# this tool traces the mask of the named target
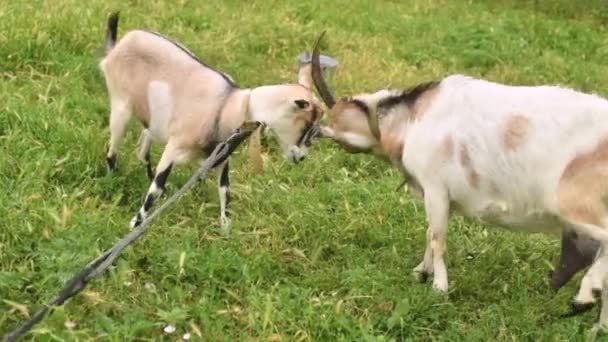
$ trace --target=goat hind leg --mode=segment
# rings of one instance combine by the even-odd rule
[[[109,126],[110,130],[110,139],[108,149],[106,156],[106,164],[108,172],[112,172],[116,167],[117,153],[119,146],[123,140],[127,125],[132,115],[126,104],[115,100],[111,105],[110,122]]]
[[[585,312],[591,309],[594,305],[603,288],[603,279],[606,274],[606,272],[608,265],[608,256],[602,256],[596,260],[591,267],[585,274],[583,278],[578,292],[571,304],[572,308],[571,316],[572,315]]]
[[[574,222],[570,222],[572,228],[576,233],[596,241],[599,243],[600,249],[599,255],[585,274],[581,282],[580,288],[571,305],[571,313],[565,316],[570,316],[590,310],[596,302],[596,295],[602,291],[604,278],[608,273],[608,254],[606,254],[608,246],[608,234],[603,227],[586,223]]]
[[[448,291],[448,276],[444,258],[446,247],[447,234],[449,211],[449,201],[446,192],[440,188],[425,188],[425,209],[428,223],[427,238],[427,248],[424,259],[422,263],[422,267],[428,269],[428,264],[431,262],[433,274],[433,288],[438,291],[444,293]],[[429,258],[429,248],[431,257]]]
[[[152,167],[151,162],[150,151],[152,142],[152,138],[148,129],[143,129],[141,135],[140,134],[139,145],[138,158],[143,162],[146,168],[147,175],[150,181],[154,180],[155,174],[154,170]]]
[[[433,266],[432,249],[430,244],[432,237],[432,230],[428,227],[426,234],[426,245],[423,259],[413,270],[414,275],[417,280],[422,283],[426,282],[429,276],[433,274]]]
[[[133,218],[130,223],[131,228],[138,227],[146,217],[155,200],[164,192],[166,182],[172,168],[175,164],[180,163],[189,159],[189,155],[181,150],[175,147],[169,142],[165,148],[156,169],[157,171],[153,181],[152,182],[144,199],[143,204],[139,211]]]

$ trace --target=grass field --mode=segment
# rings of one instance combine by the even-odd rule
[[[296,80],[296,55],[310,47],[320,30],[328,31],[322,50],[341,62],[333,81],[337,93],[344,94],[406,86],[458,72],[514,84],[559,84],[608,96],[608,3],[599,0],[495,1],[410,0],[406,1],[186,1],[77,1],[73,0],[23,1],[0,0],[0,335],[5,334],[54,295],[72,274],[122,237],[149,183],[134,151],[139,129],[134,121],[119,157],[119,170],[111,176],[105,174],[104,155],[108,138],[108,98],[98,66],[108,12],[121,9],[120,34],[136,27],[159,31],[185,44],[208,63],[232,75],[244,87]],[[317,143],[306,161],[296,166],[282,159],[273,139],[264,139],[265,174],[254,176],[243,148],[232,163],[233,235],[227,239],[218,234],[218,199],[214,174],[164,215],[141,241],[127,251],[109,273],[91,283],[85,292],[54,312],[26,338],[41,341],[88,341],[177,340],[188,331],[196,341],[554,341],[581,340],[597,319],[597,310],[572,319],[559,319],[577,289],[579,277],[556,294],[548,287],[547,274],[558,253],[558,240],[545,236],[516,234],[456,217],[450,221],[448,268],[451,282],[449,296],[437,295],[429,285],[416,283],[410,271],[422,259],[425,224],[423,205],[405,192],[394,193],[401,176],[373,157],[346,154],[328,142]],[[193,172],[193,166],[178,169],[170,178],[168,192],[173,193]],[[169,323],[178,329],[169,336],[162,331]],[[159,148],[152,155],[158,160]]]

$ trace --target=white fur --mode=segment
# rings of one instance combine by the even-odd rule
[[[341,133],[337,135],[333,135],[337,138],[340,138],[345,140],[346,141],[351,145],[355,147],[363,149],[367,149],[371,147],[373,143],[373,142],[368,139],[368,137],[359,134],[348,132],[344,132],[346,133]]]
[[[423,190],[429,228],[425,258],[414,272],[434,273],[434,287],[442,291],[448,289],[448,279],[443,257],[447,232],[447,220],[451,203],[465,215],[497,224],[508,229],[532,232],[541,231],[559,233],[563,230],[570,229],[599,241],[604,248],[608,247],[608,232],[602,227],[571,222],[562,216],[558,207],[558,185],[565,168],[577,155],[593,149],[603,139],[608,138],[608,100],[558,87],[516,87],[455,75],[443,80],[430,106],[417,121],[402,122],[402,165],[420,184]],[[514,116],[521,116],[530,122],[523,143],[512,151],[504,148],[500,133],[502,125]],[[576,300],[582,302],[594,302],[590,289],[600,287],[606,272],[605,261],[600,260],[588,273]],[[448,161],[436,164],[434,151],[438,151],[447,135],[453,139],[454,156]],[[479,187],[473,187],[467,179],[467,171],[459,160],[465,145],[472,165],[479,177]]]
[[[592,151],[608,138],[608,101],[600,97],[556,86],[510,86],[454,74],[444,79],[434,88],[419,98],[422,104],[399,102],[384,112],[377,110],[381,99],[396,96],[401,92],[383,90],[372,94],[354,97],[380,116],[379,127],[381,135],[387,139],[387,148],[403,145],[400,156],[382,149],[384,142],[371,141],[372,146],[378,146],[409,177],[412,188],[421,190],[428,222],[426,250],[423,259],[413,271],[418,278],[433,274],[433,288],[443,292],[449,290],[445,260],[448,219],[451,210],[455,209],[467,216],[496,224],[508,229],[529,232],[546,232],[559,234],[569,230],[599,242],[602,251],[584,277],[574,303],[586,304],[595,302],[593,289],[601,289],[608,276],[608,215],[598,218],[600,225],[591,224],[562,210],[575,208],[579,204],[559,198],[565,170],[576,158]],[[368,148],[372,134],[363,135],[336,126],[322,128],[323,135],[353,147]],[[515,146],[510,146],[506,135],[508,123],[515,118],[524,123],[525,128]],[[583,189],[581,183],[572,183],[574,194],[582,197],[596,189]],[[601,325],[608,326],[608,303],[604,303]],[[603,198],[589,197],[585,200],[602,205]],[[591,164],[602,171],[607,166]],[[366,120],[364,115],[360,115],[360,120]]]
[[[565,167],[577,154],[593,148],[604,138],[608,137],[608,101],[597,97],[555,87],[512,87],[461,76],[452,76],[441,82],[441,89],[430,110],[426,112],[421,120],[407,126],[404,130],[403,164],[421,183],[423,187],[439,187],[450,193],[450,200],[456,201],[463,213],[512,228],[522,230],[537,229],[539,222],[545,222],[552,216],[558,214],[556,191],[559,179]],[[458,157],[461,145],[467,146],[472,165],[482,178],[480,191],[472,189],[457,158],[430,173],[432,155],[420,152],[424,150],[432,151],[438,149],[445,135],[450,135],[456,143],[454,152]],[[520,115],[530,120],[530,128],[525,138],[526,142],[514,152],[506,151],[501,145],[499,127],[513,115]],[[489,180],[499,189],[499,195],[491,193],[489,186],[483,183]]]

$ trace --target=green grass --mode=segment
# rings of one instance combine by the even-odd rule
[[[320,30],[329,31],[322,50],[338,59],[341,65],[333,80],[338,95],[404,86],[458,72],[514,84],[560,84],[586,91],[608,95],[608,5],[603,1],[454,1],[448,0],[372,1],[361,0],[319,1],[107,1],[31,1],[3,1],[0,6],[0,332],[4,335],[53,296],[71,275],[124,235],[148,185],[143,166],[136,160],[134,151],[138,130],[134,124],[121,151],[119,171],[107,177],[103,157],[108,139],[108,98],[98,66],[107,16],[111,10],[121,9],[120,33],[136,27],[159,31],[182,42],[210,64],[231,74],[243,87],[296,80],[296,54],[309,48]],[[307,160],[297,166],[281,159],[275,142],[265,138],[265,173],[254,177],[242,148],[232,164],[234,234],[227,240],[218,235],[218,202],[214,175],[164,214],[143,239],[130,248],[107,274],[91,283],[87,290],[49,316],[26,338],[44,341],[109,340],[176,340],[186,331],[206,341],[489,341],[552,341],[581,340],[596,319],[596,312],[565,320],[560,318],[577,288],[579,278],[555,295],[549,288],[546,275],[557,256],[558,242],[548,236],[515,234],[456,217],[450,221],[448,269],[451,283],[449,296],[436,295],[428,284],[418,284],[410,273],[423,254],[425,224],[423,206],[406,193],[393,192],[400,181],[398,173],[373,157],[347,154],[327,142],[318,143]],[[170,179],[169,194],[189,178],[194,166],[179,168]],[[178,327],[173,335],[162,334],[167,323]],[[71,331],[63,326],[68,319],[77,323]]]

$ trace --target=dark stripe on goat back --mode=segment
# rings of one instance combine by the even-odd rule
[[[205,63],[201,60],[195,55],[187,48],[181,44],[157,32],[149,31],[144,31],[157,36],[166,40],[174,45],[194,60],[203,66],[217,73],[224,78],[225,81],[228,82],[231,87],[235,88],[239,88],[239,86],[227,76],[227,75],[220,71]]]
[[[363,111],[368,117],[370,112],[368,105],[363,101],[356,99],[352,100],[351,103],[357,107],[362,111]]]
[[[420,97],[426,92],[434,88],[439,85],[440,81],[431,81],[429,82],[423,83],[410,88],[406,89],[399,94],[388,97],[380,100],[377,107],[379,111],[383,111],[391,109],[391,108],[400,104],[404,104],[408,106],[413,106]]]

